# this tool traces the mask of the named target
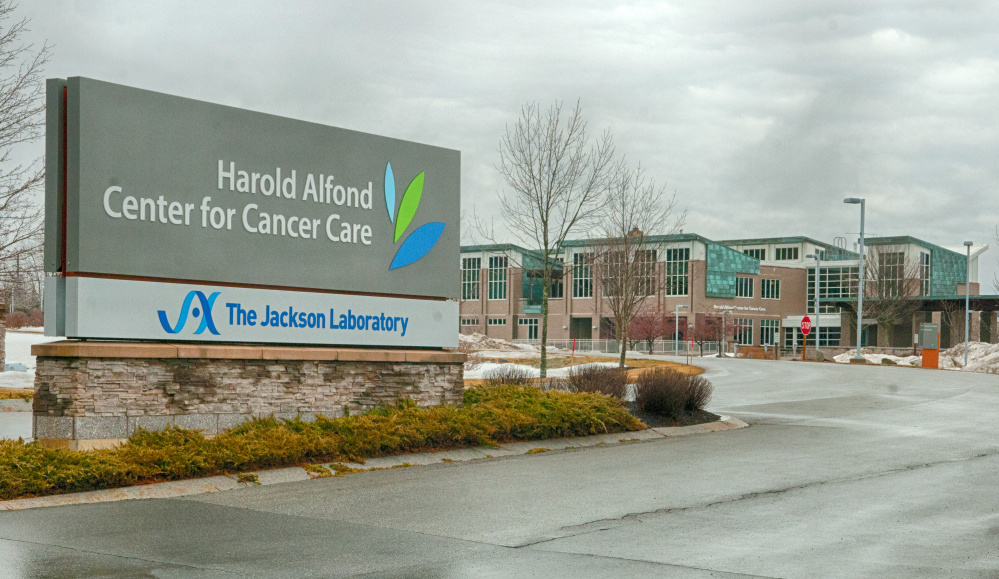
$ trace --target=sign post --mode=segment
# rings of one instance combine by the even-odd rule
[[[806,357],[805,358],[807,347],[807,337],[810,332],[811,328],[811,322],[810,318],[806,315],[802,320],[800,326],[801,331],[804,336],[803,340],[802,355],[802,361],[805,361]]]

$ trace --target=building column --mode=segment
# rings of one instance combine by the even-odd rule
[[[981,317],[982,312],[971,312],[971,321],[970,334],[969,341],[981,341],[980,337],[981,337],[980,331]]]

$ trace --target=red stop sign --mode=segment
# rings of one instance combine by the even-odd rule
[[[800,329],[804,335],[809,335],[811,327],[812,324],[810,318],[806,315],[801,322]]]

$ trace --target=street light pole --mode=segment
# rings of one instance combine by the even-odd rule
[[[680,309],[686,309],[690,306],[678,304],[675,311],[675,317],[674,321],[675,325],[675,354],[678,358],[679,354],[679,317],[678,319]]]
[[[863,324],[863,300],[865,287],[864,286],[864,259],[865,255],[864,240],[865,204],[865,199],[861,198],[846,198],[843,203],[850,204],[859,204],[861,211],[859,239],[859,269],[858,292],[857,327],[857,345],[854,360],[862,360],[861,347]]]
[[[820,346],[820,305],[821,301],[820,296],[820,277],[821,255],[817,252],[814,254],[808,254],[805,258],[814,258],[816,261],[814,300],[815,320],[815,331],[816,335],[815,344],[815,350],[818,354]]]
[[[971,241],[965,241],[964,244],[967,249],[966,280],[965,289],[966,298],[965,317],[965,340],[964,338],[965,346],[964,368],[968,366],[968,347],[969,337],[970,315],[970,252],[973,242]]]

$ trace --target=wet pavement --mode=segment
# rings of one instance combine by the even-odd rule
[[[32,434],[32,414],[29,412],[0,412],[0,439],[6,438],[15,439],[21,437],[27,440],[31,438]]]
[[[424,467],[398,469],[224,492],[181,499],[145,500],[0,513],[0,576],[287,577],[332,576],[411,577],[996,577],[999,566],[999,429],[999,377],[901,368],[713,359],[700,361],[717,389],[709,410],[749,421],[751,428],[665,440]]]

